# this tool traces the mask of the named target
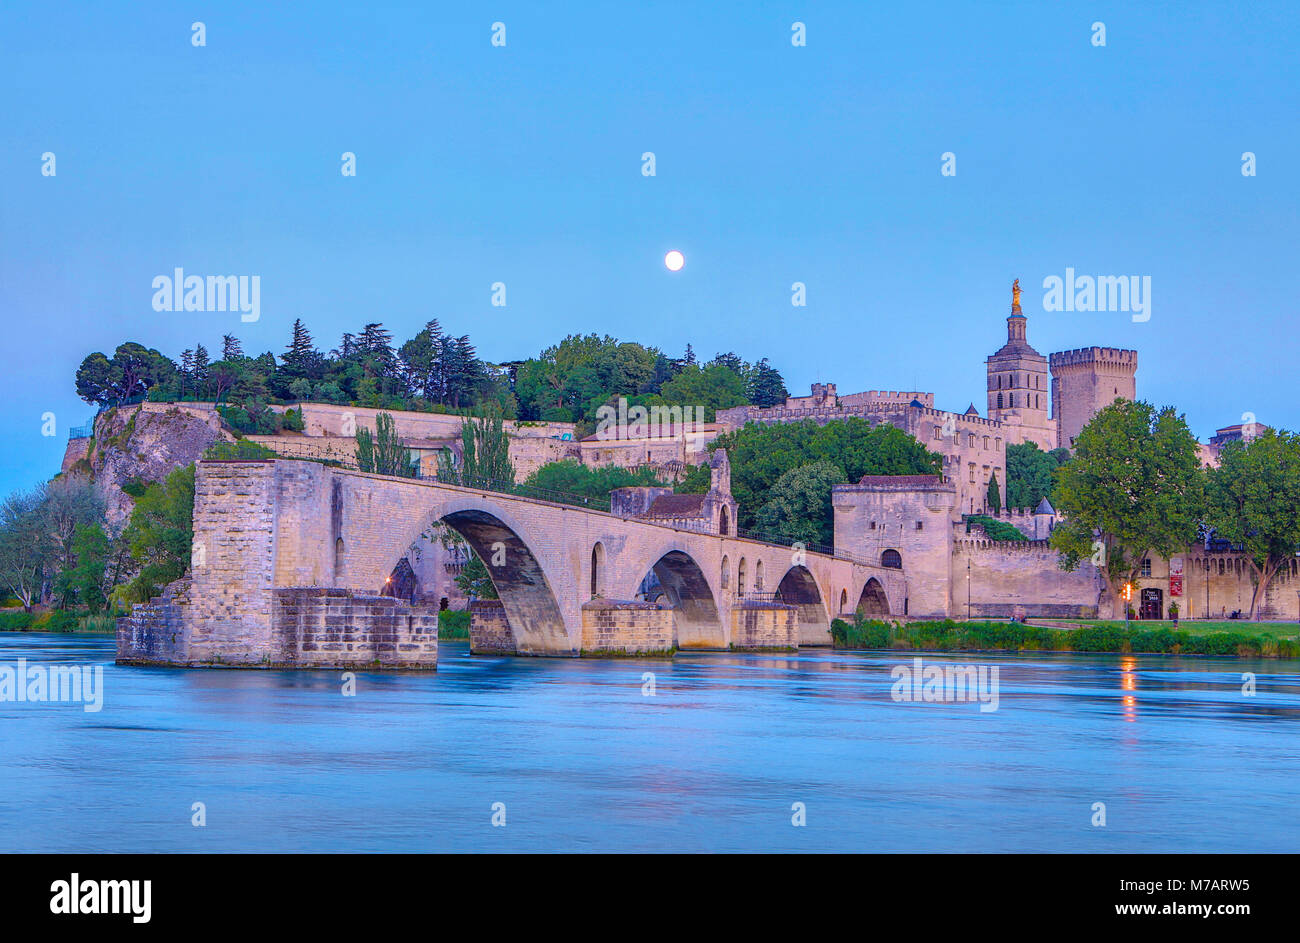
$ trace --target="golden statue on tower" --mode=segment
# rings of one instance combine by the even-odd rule
[[[1020,301],[1021,289],[1019,285],[1019,280],[1017,277],[1013,283],[1012,289],[1013,299],[1013,308],[1020,307]]]

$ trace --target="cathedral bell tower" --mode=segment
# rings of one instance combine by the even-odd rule
[[[1057,438],[1050,415],[1050,390],[1047,359],[1027,343],[1027,321],[1020,304],[1021,289],[1017,278],[1012,287],[1012,309],[1007,321],[1007,343],[986,360],[988,417],[1008,425],[1006,440],[1008,444],[1031,441],[1047,452],[1057,447]]]

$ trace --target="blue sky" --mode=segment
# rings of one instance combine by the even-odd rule
[[[31,485],[57,472],[68,429],[94,414],[73,392],[74,371],[85,354],[134,339],[170,354],[235,332],[248,352],[283,351],[293,319],[302,316],[324,350],[368,320],[382,320],[401,341],[434,316],[491,360],[526,358],[570,332],[601,332],[663,348],[770,358],[796,393],[829,379],[841,390],[930,389],[942,408],[984,407],[984,358],[1003,343],[1011,280],[1021,278],[1031,341],[1041,353],[1096,344],[1139,350],[1138,395],[1182,410],[1201,439],[1249,411],[1273,426],[1300,428],[1294,375],[1300,150],[1296,4],[940,3],[885,6],[861,3],[390,4],[56,4],[9,1],[0,10],[0,304],[8,349],[0,379],[0,492]],[[259,274],[262,319],[244,325],[237,314],[153,311],[151,280],[179,266],[194,274]],[[1042,280],[1070,266],[1081,274],[1151,276],[1153,315],[1042,311]],[[686,268],[673,275],[661,262],[670,247],[686,253]],[[807,308],[790,306],[792,282],[807,284]],[[357,177],[340,175],[342,152],[357,154]],[[206,23],[207,47],[190,45],[193,21]],[[641,176],[642,152],[656,153],[657,177]],[[507,307],[489,304],[495,281],[507,283]],[[790,45],[792,22],[806,23],[807,46]],[[1241,175],[1242,152],[1256,153],[1258,176]],[[957,176],[940,175],[942,153],[956,153]],[[56,154],[57,177],[41,176],[41,154]],[[45,411],[58,417],[57,437],[40,435]],[[506,23],[506,47],[491,46],[493,22]],[[1093,22],[1106,24],[1106,47],[1091,45]]]

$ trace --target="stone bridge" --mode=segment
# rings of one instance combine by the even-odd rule
[[[118,659],[125,662],[315,666],[362,664],[429,667],[436,659],[436,612],[383,595],[397,563],[439,522],[457,531],[487,564],[515,652],[536,655],[576,655],[584,652],[781,647],[830,644],[830,620],[841,613],[901,614],[906,591],[904,571],[763,542],[617,516],[609,512],[429,481],[369,474],[312,462],[281,460],[197,462],[193,562],[189,586],[121,620]],[[656,605],[636,598],[649,573],[656,575],[666,601]]]

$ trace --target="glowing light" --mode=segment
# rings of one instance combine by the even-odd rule
[[[671,271],[679,271],[684,265],[684,256],[679,250],[671,250],[664,256],[664,265]]]

